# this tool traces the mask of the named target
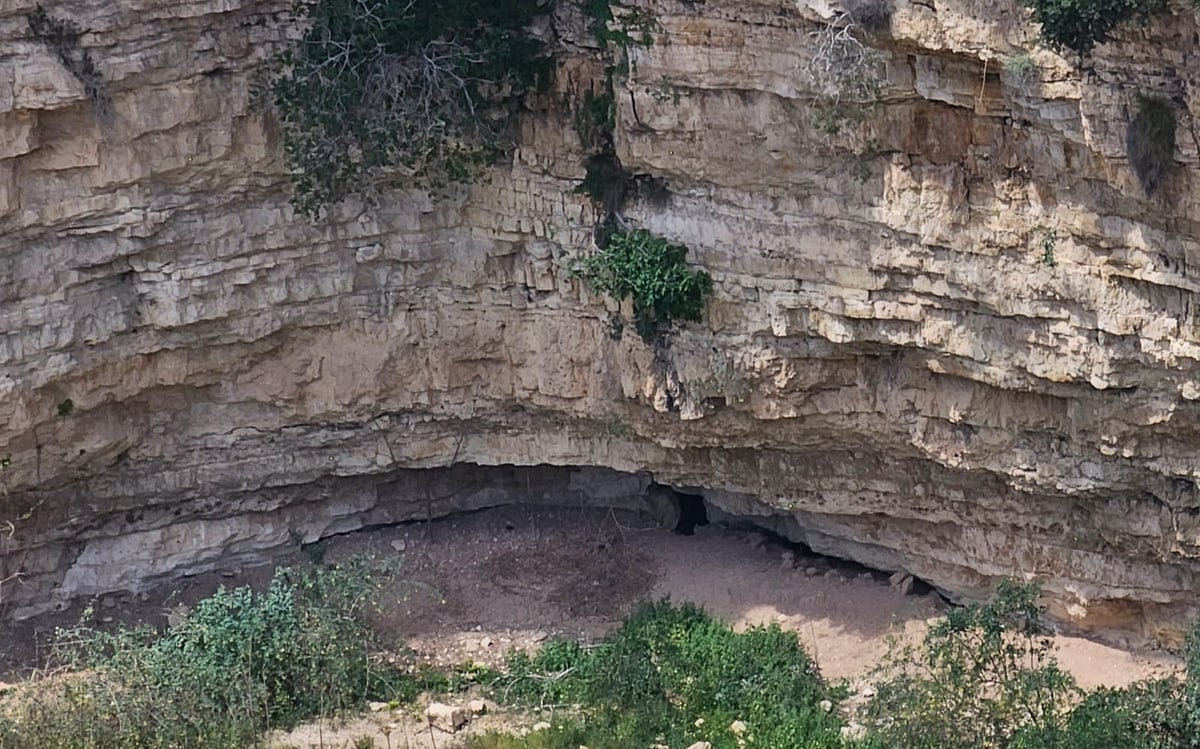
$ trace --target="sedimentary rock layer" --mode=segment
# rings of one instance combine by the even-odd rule
[[[617,153],[632,172],[655,176],[669,189],[626,206],[628,220],[688,246],[716,283],[705,317],[650,345],[614,323],[626,311],[593,294],[570,271],[571,258],[590,250],[596,208],[574,191],[586,158],[572,123],[585,90],[602,90],[605,62],[565,0],[556,17],[564,42],[553,91],[530,101],[516,152],[488,181],[447,200],[398,189],[374,207],[347,202],[316,223],[293,215],[273,115],[252,105],[251,78],[292,29],[285,2],[125,0],[45,2],[48,13],[75,21],[103,80],[107,114],[25,21],[34,3],[16,0],[0,8],[0,458],[0,581],[4,610],[27,615],[63,599],[265,552],[289,540],[475,505],[450,491],[427,492],[409,471],[457,464],[607,467],[624,503],[649,481],[703,489],[712,503],[782,530],[822,551],[921,576],[958,598],[979,597],[1006,574],[1042,578],[1055,615],[1074,626],[1172,644],[1198,609],[1200,345],[1195,309],[1200,229],[1195,130],[1200,64],[1196,17],[1186,6],[1101,48],[1083,66],[1041,49],[1018,0],[897,1],[886,28],[867,37],[885,62],[879,101],[834,134],[819,128],[811,69],[820,30],[836,11],[823,0],[644,1],[658,23],[653,46],[631,48],[630,74],[617,80]],[[1175,163],[1158,195],[1146,197],[1126,158],[1125,130],[1140,95],[1164,96],[1179,114]],[[1005,63],[1029,54],[1030,74]],[[562,502],[578,501],[561,476]]]

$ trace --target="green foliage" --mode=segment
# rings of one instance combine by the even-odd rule
[[[84,624],[58,633],[54,661],[66,674],[31,686],[0,704],[0,749],[128,749],[181,747],[216,748],[251,745],[266,728],[290,725],[309,716],[334,714],[371,697],[385,697],[394,691],[398,675],[375,666],[371,656],[372,639],[362,617],[382,578],[379,571],[361,559],[342,566],[305,573],[281,569],[262,594],[247,588],[220,591],[197,604],[181,623],[160,634],[146,628],[103,631]]]
[[[73,413],[75,405],[72,399],[68,398],[57,404],[56,411],[59,417],[66,417]]]
[[[610,0],[584,0],[584,13],[591,19],[592,31],[601,46],[607,49],[613,46],[625,49],[631,46],[650,46],[653,42],[653,33],[659,29],[657,19],[642,8],[634,7],[626,7],[621,24],[614,24],[616,18]]]
[[[1063,724],[1030,729],[1016,739],[1013,749],[1200,749],[1200,637],[1194,629],[1187,642],[1184,654],[1187,678],[1182,682],[1173,678],[1158,679],[1134,684],[1124,689],[1100,689],[1089,694],[1074,708]]]
[[[509,147],[511,124],[527,91],[546,83],[553,65],[543,44],[528,29],[548,7],[534,0],[493,1],[479,0],[298,0],[297,11],[310,27],[301,40],[275,61],[267,92],[280,117],[287,162],[293,173],[295,207],[309,216],[352,194],[371,195],[373,185],[390,178],[409,186],[438,189],[478,178],[483,168]]]
[[[1061,725],[1031,726],[1016,736],[1012,744],[1014,749],[1181,749],[1194,749],[1190,738],[1195,735],[1182,718],[1182,712],[1171,707],[1180,704],[1179,684],[1173,678],[1132,685],[1127,689],[1100,689],[1088,694]]]
[[[913,749],[977,749],[1013,746],[1013,738],[1023,731],[1049,731],[1060,726],[1077,691],[1070,676],[1058,667],[1036,603],[1040,591],[1036,585],[1005,582],[998,585],[995,601],[983,606],[974,605],[954,609],[927,633],[921,648],[903,647],[890,652],[877,671],[881,678],[875,698],[866,706],[864,719],[883,746]]]
[[[1165,11],[1167,7],[1166,0],[1024,0],[1025,5],[1033,10],[1033,19],[1042,26],[1041,36],[1048,45],[1057,50],[1070,49],[1082,55],[1090,52],[1098,44],[1106,42],[1117,27],[1128,22],[1146,23],[1152,15]]]
[[[481,741],[475,747],[535,747],[612,749],[659,744],[681,747],[707,740],[717,749],[732,749],[742,744],[728,728],[735,719],[747,724],[744,742],[760,747],[840,747],[839,718],[821,710],[819,702],[833,695],[794,635],[774,625],[737,633],[691,605],[676,607],[663,602],[644,605],[613,635],[594,648],[585,649],[574,643],[552,643],[534,657],[516,653],[510,660],[507,684],[496,692],[499,697],[534,706],[580,704],[583,711],[544,734],[518,744],[495,736]]]
[[[1173,162],[1176,143],[1176,115],[1170,103],[1162,99],[1142,97],[1139,102],[1137,114],[1128,126],[1126,142],[1130,164],[1147,194],[1152,195],[1162,183]]]
[[[597,293],[605,294],[619,301],[631,298],[638,329],[644,339],[650,338],[659,325],[670,325],[674,320],[700,321],[705,301],[712,291],[712,278],[703,271],[693,271],[684,263],[688,249],[684,245],[674,244],[643,229],[630,231],[621,229],[612,233],[600,251],[583,259],[579,273]]]

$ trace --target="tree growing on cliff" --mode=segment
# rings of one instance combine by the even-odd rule
[[[308,27],[301,39],[274,61],[265,90],[279,117],[286,161],[293,174],[295,207],[312,218],[324,208],[353,194],[372,196],[380,183],[393,183],[433,189],[470,181],[510,145],[510,128],[527,91],[548,79],[551,63],[544,45],[529,29],[546,8],[536,0],[497,2],[481,0],[299,0],[295,11]]]
[[[1145,23],[1154,15],[1167,9],[1167,0],[1024,0],[1025,5],[1032,10],[1034,21],[1041,25],[1041,36],[1050,47],[1057,50],[1069,49],[1083,55],[1090,53],[1094,47],[1107,41],[1118,27],[1130,21]]]

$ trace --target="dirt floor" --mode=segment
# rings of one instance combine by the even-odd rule
[[[403,574],[383,595],[378,627],[403,639],[423,659],[446,667],[472,660],[498,666],[512,648],[533,648],[555,636],[594,641],[613,629],[641,600],[662,597],[695,603],[738,627],[777,621],[800,636],[827,678],[862,686],[893,635],[917,639],[946,606],[940,597],[926,589],[906,596],[890,585],[886,574],[810,554],[754,531],[704,526],[688,537],[654,527],[645,519],[611,512],[509,507],[442,520],[346,534],[322,544],[326,562],[361,553],[402,558]],[[371,735],[378,747],[450,746],[449,737],[429,730],[419,713],[382,711],[340,728],[317,724],[271,740],[274,746],[352,747],[354,739]],[[1163,654],[1125,652],[1077,637],[1056,637],[1058,659],[1083,687],[1116,686],[1175,670],[1177,661]],[[260,584],[270,577],[271,568],[253,568],[232,576],[206,575],[175,582],[173,592],[99,600],[94,607],[100,620],[161,622],[172,607],[204,597],[219,585]],[[0,631],[0,671],[29,664],[56,624],[78,619],[75,611]],[[473,732],[493,727],[516,728],[533,720],[515,716],[487,716],[471,722]],[[304,560],[300,553],[284,563]]]

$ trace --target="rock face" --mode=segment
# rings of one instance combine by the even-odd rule
[[[105,107],[27,27],[33,0],[9,0],[0,11],[0,459],[0,607],[23,617],[71,596],[145,584],[152,576],[192,571],[333,532],[531,496],[543,502],[635,502],[650,480],[703,491],[710,502],[828,552],[919,577],[960,598],[980,597],[1003,575],[1042,578],[1055,616],[1077,627],[1174,645],[1200,605],[1199,382],[1200,199],[1193,114],[1200,113],[1198,25],[1188,5],[1099,49],[1084,68],[1041,49],[1017,0],[898,0],[885,28],[868,36],[885,63],[880,102],[833,135],[816,126],[811,58],[835,5],[823,0],[638,0],[658,21],[655,45],[631,50],[630,75],[617,81],[617,151],[630,170],[662,179],[670,193],[627,205],[629,220],[689,246],[717,285],[705,319],[650,345],[611,324],[621,311],[570,275],[570,258],[589,249],[595,209],[572,190],[584,171],[572,104],[602,83],[604,60],[585,46],[565,50],[553,92],[532,102],[511,165],[452,200],[396,191],[375,208],[345,203],[319,224],[293,216],[273,118],[251,105],[251,77],[293,28],[279,0],[45,2],[51,15],[74,21],[101,77]],[[1180,119],[1174,168],[1155,197],[1146,197],[1126,159],[1125,128],[1143,94],[1167,97]],[[1031,73],[1006,63],[1030,52]]]

